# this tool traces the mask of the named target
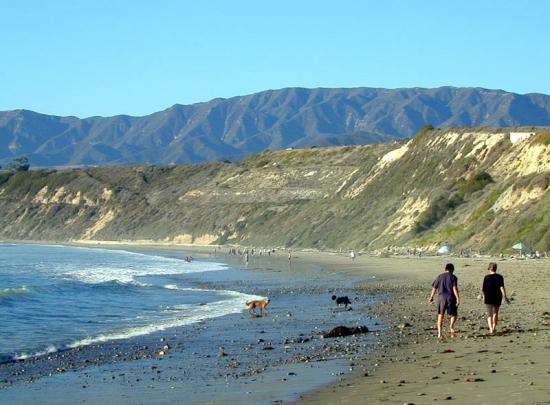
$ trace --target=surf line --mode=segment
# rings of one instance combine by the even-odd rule
[[[218,290],[187,288],[181,288],[175,285],[166,285],[162,288],[181,291],[213,292],[223,295],[229,296],[229,298],[202,305],[192,306],[193,312],[191,315],[180,319],[172,319],[166,322],[135,327],[131,327],[118,331],[111,332],[81,339],[60,347],[53,345],[49,345],[46,349],[30,354],[24,352],[13,356],[6,361],[0,361],[0,363],[22,360],[39,357],[47,354],[58,353],[80,347],[117,340],[122,340],[163,331],[172,328],[185,326],[203,321],[208,319],[212,319],[232,314],[243,312],[246,308],[244,304],[246,301],[262,299],[262,297],[229,290]],[[191,308],[186,305],[185,310]]]

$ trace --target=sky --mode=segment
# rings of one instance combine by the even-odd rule
[[[534,92],[550,94],[550,1],[471,0],[299,1],[208,1],[40,0],[0,0],[0,110],[26,109],[54,115],[109,116],[118,114],[145,115],[179,104],[187,104],[287,87],[381,87],[385,88],[459,86],[501,89],[522,94]]]

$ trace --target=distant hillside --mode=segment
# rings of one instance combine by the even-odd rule
[[[209,244],[235,243],[252,246],[282,246],[373,250],[388,247],[422,247],[433,249],[448,242],[456,249],[511,252],[512,245],[520,240],[531,248],[550,252],[550,130],[541,128],[491,129],[450,128],[421,131],[411,140],[375,145],[301,149],[265,152],[235,164],[220,162],[162,167],[149,166],[48,170],[0,174],[0,238],[47,240],[141,240]]]
[[[498,127],[503,126],[550,126],[550,96],[539,94],[521,95],[498,90],[443,87],[434,89],[413,88],[392,90],[371,88],[321,89],[288,88],[188,105],[176,105],[166,110],[142,117],[125,116],[80,118],[51,116],[24,110],[0,112],[0,164],[4,164],[15,156],[28,155],[32,166],[130,164],[198,162],[242,157],[268,149],[280,149],[288,147],[327,146],[354,144],[367,144],[410,137],[427,122],[437,127],[460,126]]]

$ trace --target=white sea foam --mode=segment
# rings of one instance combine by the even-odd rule
[[[107,263],[96,263],[76,269],[72,266],[63,268],[63,267],[58,268],[56,272],[64,278],[72,279],[91,284],[110,282],[117,282],[125,284],[132,284],[143,285],[136,280],[137,277],[147,276],[170,275],[197,273],[203,272],[225,270],[228,266],[224,263],[200,261],[194,261],[190,263],[180,259],[119,250],[80,248],[77,249],[84,249],[88,251],[94,251],[98,250],[113,256],[114,260]],[[132,256],[131,260],[125,261],[122,256]]]
[[[19,287],[0,288],[0,297],[3,297],[17,295],[22,295],[27,294],[31,292],[30,288],[26,286],[23,286]]]
[[[262,299],[262,297],[226,290],[205,290],[182,288],[172,285],[170,285],[166,288],[185,291],[188,290],[214,292],[228,296],[229,298],[203,305],[177,305],[171,308],[171,313],[175,309],[179,316],[173,316],[165,321],[158,323],[123,329],[90,337],[73,342],[66,347],[73,348],[116,340],[120,340],[149,334],[162,331],[171,328],[184,326],[200,322],[205,320],[242,312],[245,308],[245,302],[257,299]]]
[[[31,354],[29,354],[25,352],[21,353],[18,355],[14,356],[14,360],[21,360],[34,357],[38,357],[44,355],[57,352],[59,349],[57,346],[53,345],[48,345],[48,347],[44,350]]]
[[[212,271],[224,270],[228,267],[220,263],[199,262],[187,263],[180,261],[176,263],[171,263],[168,265],[161,263],[139,266],[135,264],[131,264],[127,266],[107,266],[95,265],[78,269],[70,269],[63,273],[63,277],[71,279],[75,279],[81,282],[93,284],[109,282],[117,282],[127,284],[141,284],[136,281],[136,277],[149,276],[185,274]]]
[[[204,289],[188,287],[180,287],[176,285],[170,284],[166,285],[164,285],[163,288],[173,290],[185,291],[200,292],[210,292],[223,293],[227,295],[234,293],[238,294],[242,294],[241,293],[235,292],[228,290],[218,290]]]

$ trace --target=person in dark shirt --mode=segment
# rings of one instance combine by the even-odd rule
[[[487,320],[489,328],[489,335],[496,335],[496,328],[498,321],[498,316],[503,296],[508,305],[510,302],[507,296],[504,284],[504,279],[502,275],[496,273],[497,269],[497,263],[489,263],[488,269],[489,274],[484,277],[482,289],[482,295],[487,311]]]
[[[455,326],[457,318],[458,307],[460,304],[460,298],[458,288],[458,280],[454,274],[454,264],[448,263],[445,267],[445,272],[439,275],[432,284],[432,287],[429,299],[431,305],[434,301],[434,296],[437,291],[438,295],[438,315],[437,320],[438,338],[441,339],[443,335],[445,316],[446,312],[450,317],[450,325],[449,325],[451,334],[455,334]]]

